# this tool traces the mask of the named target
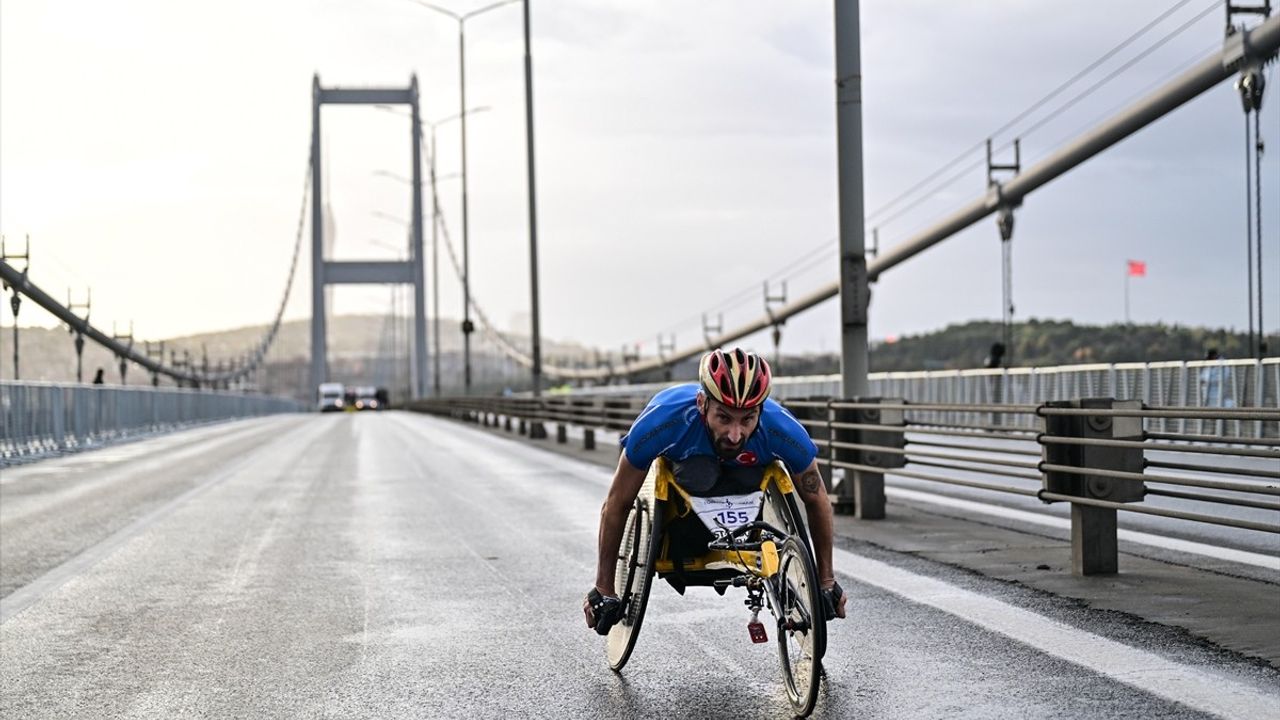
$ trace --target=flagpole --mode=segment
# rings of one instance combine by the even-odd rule
[[[1126,264],[1124,290],[1125,325],[1130,325],[1130,318],[1129,288],[1131,272]]]

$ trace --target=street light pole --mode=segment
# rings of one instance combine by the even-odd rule
[[[459,14],[445,8],[420,0],[412,0],[417,4],[453,19],[458,25],[459,51],[461,139],[462,191],[463,297],[464,319],[462,325],[464,348],[464,393],[470,395],[472,383],[472,370],[470,352],[470,337],[475,327],[470,318],[469,226],[467,188],[467,155],[465,63],[465,22],[469,19],[520,0],[502,0],[463,14]]]
[[[863,188],[861,67],[860,62],[860,21],[858,0],[835,0],[838,180],[841,257],[841,306],[842,340],[841,365],[843,398],[863,396],[868,392],[867,375],[868,360],[867,339],[868,294],[865,254]]]
[[[436,128],[449,121],[463,119],[468,115],[488,111],[489,106],[478,106],[467,109],[465,113],[452,115],[433,121],[420,120],[418,124],[427,126],[430,130],[429,143],[429,178],[432,200],[432,286],[434,313],[432,332],[435,351],[433,357],[433,388],[435,396],[439,397],[441,393],[441,376],[439,250],[440,207],[438,197],[438,182],[462,177],[461,173],[449,173],[443,176],[437,175],[436,160]],[[391,178],[400,182],[411,183],[408,179],[384,170],[376,170],[373,175]],[[406,222],[387,214],[375,211],[374,215],[402,224]],[[395,112],[388,105],[378,107]]]
[[[835,0],[837,157],[840,243],[841,355],[842,396],[846,398],[865,397],[868,393],[868,306],[870,299],[865,253],[862,124],[862,78],[860,48],[860,0]],[[860,519],[879,519],[885,517],[884,474],[858,470],[837,487],[832,495],[838,511],[845,512],[852,509]]]
[[[439,255],[439,240],[440,210],[437,187],[436,144],[436,124],[431,124],[429,174],[432,191],[432,257],[434,321],[432,330],[435,353],[433,360],[433,383],[434,397],[441,398],[440,374],[441,356],[440,333]]]
[[[397,284],[392,284],[390,297],[391,317],[391,347],[388,376],[390,389],[407,399],[411,399],[412,392],[411,383],[401,384],[402,366],[399,361],[401,345],[404,346],[406,363],[403,368],[407,369],[410,355],[408,347],[408,329],[402,324],[400,308],[401,286]],[[397,252],[396,261],[403,261],[402,253],[406,252],[405,248],[398,247],[384,243],[372,238],[369,244]],[[371,215],[393,222],[402,227],[408,226],[407,222],[389,214],[374,210]],[[375,175],[383,176],[411,184],[411,181],[386,171],[375,171]],[[412,254],[412,231],[407,232],[409,248],[407,252]],[[433,345],[437,357],[440,349]]]
[[[464,297],[462,330],[464,347],[464,394],[471,395],[472,373],[470,351],[470,338],[475,326],[470,319],[469,262],[469,228],[467,166],[467,131],[465,73],[465,19],[460,18],[458,22],[460,87],[461,167],[462,231],[463,259],[463,293]]]
[[[529,0],[524,0],[523,6],[524,18],[524,61],[527,141],[528,202],[529,218],[531,290],[531,334],[532,380],[534,397],[540,397],[542,378],[540,336],[536,200],[533,105],[532,70],[530,46],[530,15]]]

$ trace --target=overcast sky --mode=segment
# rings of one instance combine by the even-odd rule
[[[297,227],[310,142],[312,73],[327,86],[405,85],[416,72],[428,120],[459,111],[456,24],[406,0],[293,0],[187,3],[168,0],[5,0],[0,5],[0,228],[10,243],[30,233],[33,280],[58,296],[92,286],[95,324],[133,321],[138,337],[156,338],[270,321],[283,287]],[[787,276],[791,299],[836,278],[837,193],[832,2],[543,0],[532,5],[543,333],[612,349],[638,341],[651,353],[659,333],[672,333],[681,347],[700,338],[702,312],[724,312],[727,327],[762,314],[762,282]],[[1016,218],[1013,289],[1018,316],[1106,323],[1123,320],[1125,260],[1146,260],[1149,274],[1130,285],[1133,321],[1246,328],[1244,114],[1229,81],[1029,197]],[[1174,4],[1174,0],[986,0],[968,3],[915,0],[863,0],[861,9],[866,206],[872,212],[984,137]],[[468,21],[468,104],[491,107],[468,123],[473,293],[503,330],[525,322],[529,299],[521,13],[518,3]],[[409,217],[408,187],[375,172],[409,175],[409,120],[371,107],[325,107],[325,173],[340,259],[394,257],[406,230],[374,213]],[[873,289],[872,337],[915,333],[1000,313],[1000,243],[990,219],[885,274]],[[1223,11],[1219,7],[1079,104],[1023,137],[1024,167],[1221,45]],[[1263,114],[1266,320],[1280,328],[1280,79],[1272,74]],[[897,218],[873,217],[885,249],[984,192],[985,172],[978,168]],[[834,301],[789,322],[782,342],[791,351],[838,348],[838,310]],[[1211,5],[1195,0],[1048,107],[1053,109]],[[381,287],[337,288],[337,312],[384,312],[389,293]],[[439,127],[439,172],[452,174],[460,165],[458,122]],[[310,315],[307,248],[286,317]],[[459,182],[441,184],[446,221],[460,237]],[[445,315],[460,317],[461,289],[450,271],[442,283]],[[483,6],[483,0],[439,0],[460,12]],[[51,321],[28,303],[22,324]]]

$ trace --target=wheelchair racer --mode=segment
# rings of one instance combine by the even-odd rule
[[[623,450],[601,513],[596,581],[583,603],[586,624],[604,636],[623,616],[623,608],[614,586],[618,553],[629,511],[655,459],[661,455],[676,464],[699,468],[692,476],[709,490],[717,476],[729,476],[753,468],[762,468],[778,458],[783,462],[806,509],[827,616],[845,618],[846,595],[835,579],[832,561],[833,514],[816,460],[817,448],[802,425],[778,403],[770,398],[771,370],[765,359],[737,348],[729,352],[717,348],[701,357],[698,382],[667,388],[654,396],[621,440]]]

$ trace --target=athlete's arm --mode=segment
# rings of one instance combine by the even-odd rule
[[[597,591],[606,596],[615,596],[615,575],[619,548],[629,512],[649,471],[632,466],[624,451],[620,456],[610,489],[602,507],[598,538],[598,555],[597,574],[595,584]]]
[[[832,559],[833,531],[833,513],[816,459],[796,478],[794,483],[806,509],[810,532],[813,543],[820,583],[824,589],[830,589],[835,583],[835,578]],[[846,599],[843,595],[836,603],[836,612],[838,617],[845,617],[845,603]]]

